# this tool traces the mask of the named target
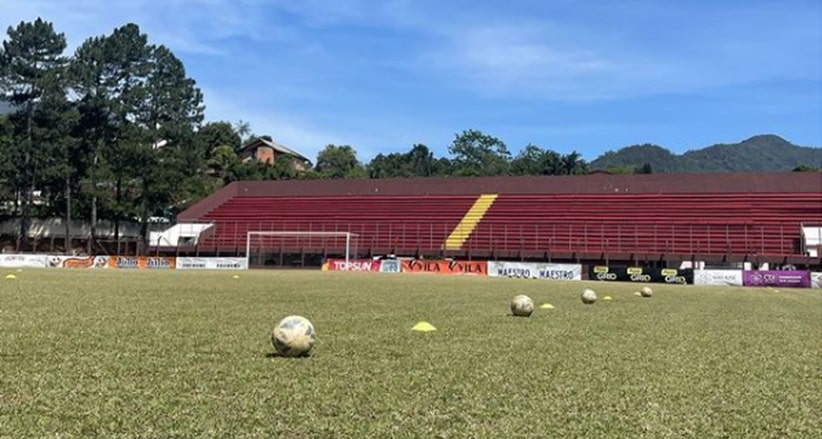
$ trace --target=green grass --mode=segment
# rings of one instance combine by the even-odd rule
[[[284,438],[447,437],[493,438],[514,437],[744,438],[819,437],[822,420],[822,294],[815,291],[657,286],[652,300],[635,297],[635,285],[416,275],[392,275],[316,272],[253,272],[229,273],[26,270],[15,281],[0,279],[0,437],[116,438],[121,437],[280,437]],[[277,320],[295,312],[311,319],[319,336],[310,358],[292,359],[271,356],[270,331]],[[508,300],[517,293],[530,294],[538,304],[551,302],[555,310],[537,310],[531,318],[508,317]],[[583,306],[577,294],[586,285],[615,300]],[[419,334],[409,330],[419,319],[431,322],[439,331]]]

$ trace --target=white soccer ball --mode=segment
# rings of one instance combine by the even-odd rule
[[[511,300],[510,307],[511,311],[514,316],[527,317],[533,313],[534,309],[534,302],[529,296],[525,295],[517,295]]]
[[[591,289],[586,289],[582,292],[581,297],[581,299],[584,304],[592,304],[597,301],[597,296],[595,292]]]
[[[279,354],[289,357],[295,357],[307,355],[313,346],[315,341],[315,331],[312,323],[307,319],[301,316],[295,315],[284,317],[275,327],[271,336],[273,346]]]
[[[644,297],[648,298],[653,296],[653,292],[651,288],[647,286],[646,286],[642,288],[640,292],[641,296]]]

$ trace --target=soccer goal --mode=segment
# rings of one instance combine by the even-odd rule
[[[307,254],[320,254],[325,251],[334,256],[344,258],[347,267],[351,257],[357,253],[358,235],[350,232],[276,231],[248,231],[246,245],[246,262],[248,267],[272,265],[286,266],[297,254],[301,259]]]

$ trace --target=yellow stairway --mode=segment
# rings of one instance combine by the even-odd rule
[[[474,230],[476,226],[484,216],[487,211],[491,207],[498,196],[497,194],[484,194],[479,196],[472,206],[457,225],[447,238],[443,247],[446,250],[459,250]]]

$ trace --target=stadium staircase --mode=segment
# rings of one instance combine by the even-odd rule
[[[465,242],[471,235],[486,213],[491,207],[498,196],[497,194],[484,194],[479,196],[475,202],[465,215],[453,230],[446,240],[443,246],[444,250],[460,250]]]

